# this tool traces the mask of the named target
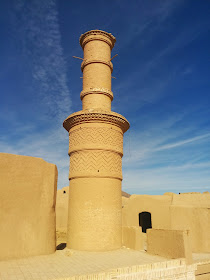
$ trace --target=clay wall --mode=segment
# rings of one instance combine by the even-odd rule
[[[210,194],[208,193],[191,193],[179,194],[167,193],[162,196],[156,195],[153,196],[149,195],[132,195],[128,200],[122,211],[123,219],[123,226],[139,226],[139,213],[146,211],[147,212],[151,213],[152,228],[155,229],[178,230],[189,230],[192,248],[192,252],[196,253],[203,252],[210,252]]]
[[[171,219],[170,214],[170,210],[169,212],[171,201],[171,197],[169,196],[163,196],[159,195],[155,196],[149,195],[133,195],[127,200],[126,204],[122,210],[123,222],[123,226],[139,226],[139,213],[143,212],[147,212],[151,213],[152,226],[153,228],[162,229],[166,228],[164,229],[170,228]]]
[[[127,248],[129,248],[135,250],[144,250],[144,246],[146,241],[146,234],[144,233],[142,233],[142,231],[141,227],[122,227],[122,244]]]
[[[173,194],[172,197],[172,205],[183,206],[197,207],[210,208],[210,193],[206,192],[207,193],[189,193]]]
[[[210,209],[208,208],[194,207],[186,206],[174,206],[174,205],[170,207],[171,215],[171,229],[182,230],[190,230],[191,234],[192,250],[194,253],[203,252],[210,252]]]
[[[192,263],[192,252],[190,239],[190,235],[189,231],[175,230],[170,230],[152,229],[148,229],[147,232],[147,253],[152,254],[174,259],[180,258],[184,258],[186,259],[188,263]]]
[[[68,216],[68,210],[69,192],[69,188],[68,186],[63,188],[62,189],[57,191],[56,206],[56,237],[57,245],[61,243],[66,243],[67,226]]]
[[[55,207],[56,199],[57,177],[57,168],[54,164],[48,163],[42,159],[24,156],[1,153],[0,156],[0,239],[0,260],[25,257],[37,255],[50,254],[55,251]]]

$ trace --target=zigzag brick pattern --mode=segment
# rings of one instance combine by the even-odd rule
[[[105,174],[110,177],[114,174],[118,174],[118,175],[121,179],[122,173],[122,161],[121,157],[118,153],[107,151],[98,151],[95,150],[91,151],[86,151],[74,152],[71,154],[70,161],[70,178],[72,174],[81,174],[81,171],[85,177],[85,175],[91,175],[95,174],[92,172],[98,173],[98,176],[102,175],[100,174]]]
[[[114,129],[103,127],[83,127],[70,132],[69,135],[69,152],[77,148],[81,145],[85,146],[90,144],[94,146],[96,144],[109,148],[110,147],[117,151],[120,151],[122,154],[123,148],[123,133]]]

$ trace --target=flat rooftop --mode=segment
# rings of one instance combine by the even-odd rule
[[[74,276],[104,273],[111,271],[118,268],[122,268],[137,266],[142,266],[142,269],[146,271],[160,267],[163,269],[166,267],[179,267],[183,260],[170,260],[162,257],[150,255],[143,251],[135,251],[127,248],[106,252],[83,252],[66,249],[63,250],[57,250],[54,254],[41,256],[30,257],[22,259],[3,261],[0,262],[0,279],[3,280],[45,280],[59,279],[60,280],[69,279]],[[209,259],[210,261],[210,254],[202,254],[202,261]],[[196,261],[198,261],[200,254],[196,254]],[[95,279],[99,279],[97,276]]]

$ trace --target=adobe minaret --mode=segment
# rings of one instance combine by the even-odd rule
[[[113,99],[113,94],[111,90],[111,74],[113,70],[113,65],[111,61],[111,51],[116,41],[115,37],[111,34],[100,30],[91,30],[80,36],[80,44],[84,51],[84,57],[81,67],[83,74],[83,89],[80,95],[82,101],[83,107],[82,111],[71,114],[63,123],[64,128],[69,132],[69,145],[70,167],[69,178],[70,182],[68,227],[67,238],[67,247],[71,249],[93,251],[104,251],[117,249],[121,247],[122,232],[121,221],[121,211],[122,207],[121,198],[122,165],[123,147],[123,133],[127,131],[129,127],[128,121],[121,115],[111,111],[111,102]]]

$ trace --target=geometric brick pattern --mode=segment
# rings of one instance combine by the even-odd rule
[[[82,151],[77,151],[72,153],[70,157],[70,178],[72,174],[76,175],[77,173],[81,174],[81,171],[84,176],[87,175],[94,175],[98,173],[99,177],[101,173],[111,177],[117,174],[121,179],[122,173],[122,162],[121,155],[117,153],[109,151],[103,150],[84,150]]]
[[[100,145],[104,147],[106,146],[111,147],[122,153],[123,149],[123,133],[119,131],[112,128],[104,127],[83,127],[69,132],[69,149],[70,151],[75,150],[78,146],[82,145],[96,144]]]

